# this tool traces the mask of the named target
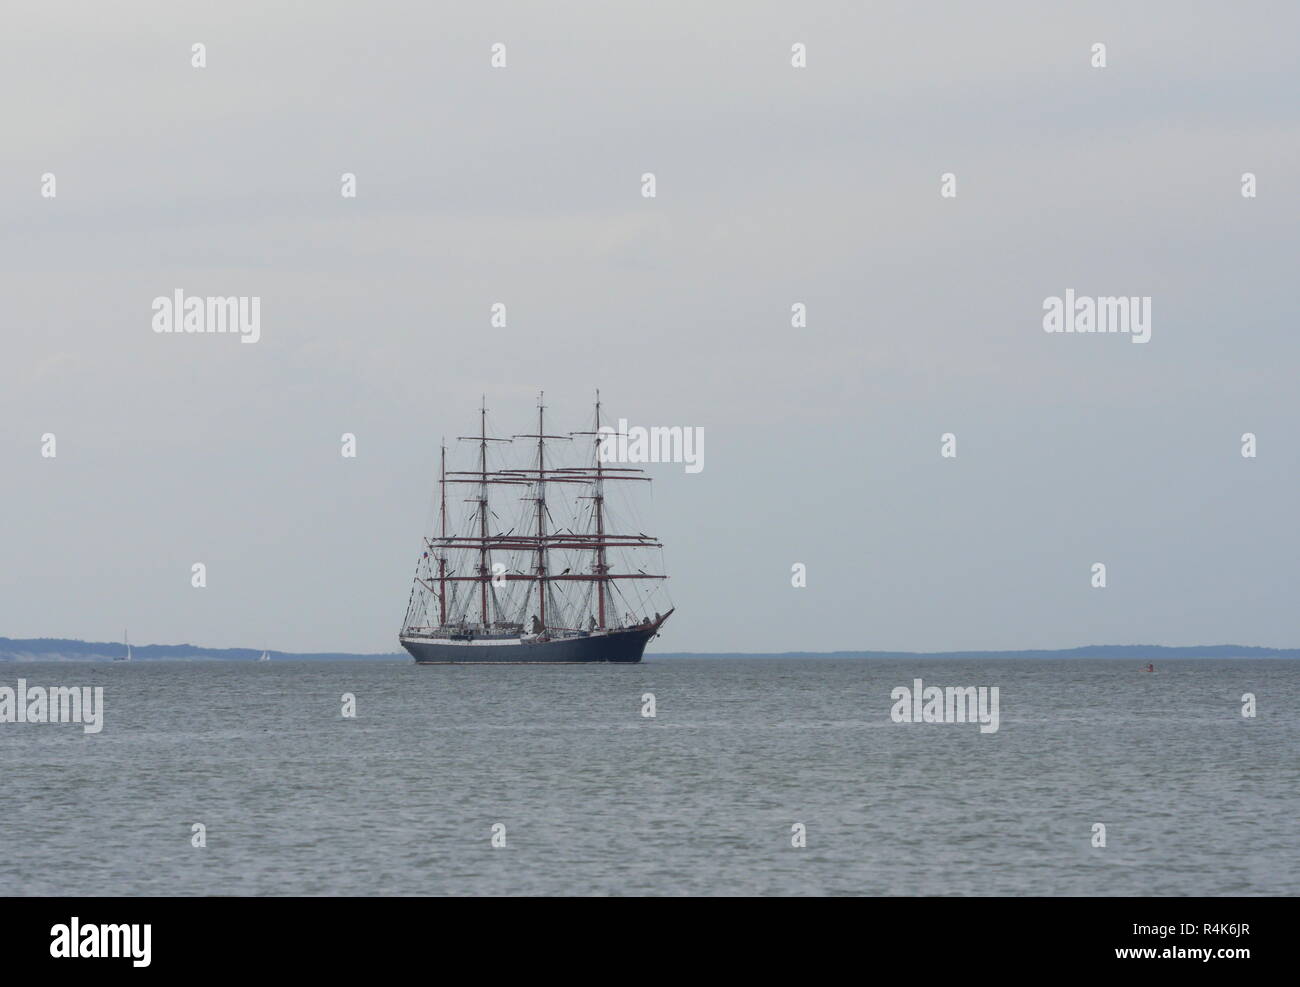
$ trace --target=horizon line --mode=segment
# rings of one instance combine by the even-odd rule
[[[1279,656],[1300,657],[1300,647],[1247,646],[1229,643],[1206,645],[1135,644],[1092,644],[1061,648],[957,649],[942,651],[917,651],[858,648],[812,651],[692,651],[648,652],[646,658],[739,657],[768,658],[819,657],[1000,657],[1066,655],[1079,652],[1118,651],[1199,652],[1229,652],[1245,656],[1261,653]],[[212,652],[211,660],[219,660],[217,654],[244,653],[259,655],[264,651],[283,659],[326,660],[410,658],[403,652],[348,652],[338,651],[294,652],[256,647],[212,647],[183,643],[179,644],[132,644],[132,651],[141,660],[152,660],[141,652],[180,649],[196,652]],[[0,638],[0,653],[15,650],[12,646],[45,645],[44,649],[31,647],[21,649],[34,654],[44,650],[55,653],[58,645],[78,646],[77,650],[94,648],[123,649],[124,645],[117,642],[89,641],[73,638]],[[200,658],[205,656],[196,654],[189,657]]]

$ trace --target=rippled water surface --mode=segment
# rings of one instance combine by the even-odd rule
[[[0,685],[103,685],[107,715],[100,735],[66,724],[0,724],[0,769],[5,795],[0,821],[0,894],[615,894],[966,894],[1183,895],[1300,894],[1300,664],[1287,660],[1177,661],[1144,674],[1136,661],[780,659],[652,659],[639,666],[419,667],[403,662],[0,664]],[[970,725],[891,723],[890,691],[920,676],[927,685],[999,686],[1001,728],[987,735]],[[807,826],[807,848],[790,846],[794,822]],[[1240,715],[1245,692],[1257,696],[1258,718]],[[356,695],[357,718],[340,715],[342,694]],[[207,847],[191,847],[193,823],[207,826]],[[1093,823],[1106,824],[1106,848],[1091,847]],[[656,696],[657,718],[640,716],[646,692]],[[492,826],[505,826],[506,847],[491,847]]]

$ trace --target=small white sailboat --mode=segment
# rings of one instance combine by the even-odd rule
[[[132,653],[127,632],[124,629],[124,637],[125,655],[122,657],[113,658],[114,661],[126,661],[128,662],[132,660]]]
[[[264,651],[258,660],[260,662],[267,662],[270,660],[268,651]]]

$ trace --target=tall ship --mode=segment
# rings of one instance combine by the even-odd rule
[[[651,484],[644,470],[610,464],[602,446],[614,429],[602,427],[600,395],[597,391],[593,426],[587,430],[552,435],[546,431],[545,407],[539,395],[535,433],[490,436],[485,401],[478,410],[479,435],[457,437],[475,448],[474,469],[448,471],[446,442],[442,443],[433,532],[425,536],[399,640],[418,664],[640,662],[646,646],[674,611],[666,599],[665,575],[655,572],[663,544],[638,529],[635,490]]]

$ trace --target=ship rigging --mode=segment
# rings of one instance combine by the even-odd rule
[[[546,432],[546,407],[539,395],[535,432],[500,436],[489,435],[486,402],[479,407],[478,434],[457,439],[476,445],[475,470],[448,470],[446,444],[441,445],[435,532],[425,538],[399,640],[418,663],[505,662],[636,662],[673,610],[667,601],[663,574],[651,572],[647,554],[661,555],[662,543],[633,525],[620,531],[620,524],[636,518],[634,499],[621,491],[651,483],[644,470],[608,464],[601,448],[611,430],[602,428],[600,395],[597,391],[593,428],[560,435]],[[449,523],[449,504],[458,490],[465,490],[459,524]],[[591,454],[579,465],[566,465],[575,447],[579,450],[590,439]],[[506,524],[494,509],[512,498],[518,504]]]

